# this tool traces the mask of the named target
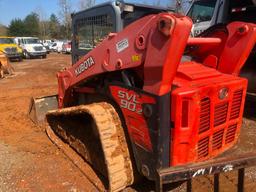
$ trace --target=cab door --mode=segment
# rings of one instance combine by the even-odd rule
[[[116,32],[118,25],[116,24],[118,20],[118,14],[112,4],[104,4],[106,5],[97,6],[84,11],[82,11],[72,16],[72,22],[72,64],[76,63],[79,59],[93,49],[99,43],[111,32]],[[120,18],[120,13],[119,16]]]

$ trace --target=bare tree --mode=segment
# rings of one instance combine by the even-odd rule
[[[47,26],[46,18],[46,14],[42,7],[40,6],[38,6],[35,10],[34,12],[38,15],[39,21],[39,25],[40,35],[42,39],[45,39],[47,34],[47,29],[45,28],[47,28],[46,24]]]
[[[65,32],[66,32],[65,36],[66,38],[70,38],[71,30],[71,10],[72,8],[70,0],[59,0],[59,5],[60,9],[59,13],[60,19],[62,22],[65,28]]]
[[[79,3],[79,5],[78,5],[80,10],[83,10],[91,7],[95,5],[95,0],[79,0],[78,4]]]

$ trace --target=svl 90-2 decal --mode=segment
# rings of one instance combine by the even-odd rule
[[[135,112],[139,114],[143,113],[142,112],[141,105],[139,102],[137,97],[139,97],[135,94],[131,93],[120,90],[118,92],[118,96],[120,99],[120,107],[123,108],[127,109],[133,112]]]
[[[132,141],[133,142],[146,150],[151,151],[152,151],[152,145],[148,127],[147,122],[142,112],[142,104],[152,104],[156,103],[155,99],[152,97],[145,94],[138,93],[133,90],[130,90],[122,87],[116,86],[110,86],[110,90],[113,97],[120,107],[124,116],[125,120],[128,130],[128,132]]]

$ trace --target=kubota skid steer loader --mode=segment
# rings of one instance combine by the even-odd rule
[[[115,20],[113,4],[104,4],[104,10],[100,6],[73,15],[73,32],[72,53],[74,64],[69,68],[58,73],[58,109],[49,111],[46,116],[49,125],[46,129],[48,136],[61,148],[69,146],[107,179],[108,183],[106,187],[109,191],[119,191],[134,183],[136,172],[151,180],[157,181],[159,177],[163,183],[168,183],[168,167],[202,161],[217,156],[236,144],[240,131],[247,84],[247,80],[236,76],[225,74],[231,71],[237,72],[243,65],[254,45],[249,42],[256,41],[256,25],[239,22],[235,22],[226,26],[227,33],[212,32],[207,36],[199,38],[189,38],[192,22],[188,17],[167,13],[151,14],[136,20],[117,33],[110,33],[103,39],[95,37],[105,35],[112,29]],[[184,53],[203,60],[199,62],[192,60],[183,61],[182,57]],[[127,18],[136,12],[136,6],[129,5]],[[87,51],[86,55],[78,55]],[[124,13],[120,16],[125,17]]]

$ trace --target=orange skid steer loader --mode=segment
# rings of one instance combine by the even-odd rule
[[[225,27],[228,33],[223,33],[216,29],[204,37],[194,38],[189,37],[192,25],[192,21],[187,17],[166,12],[144,16],[131,23],[119,32],[109,34],[98,45],[93,45],[93,41],[85,40],[106,32],[115,19],[111,16],[96,10],[103,7],[99,6],[73,15],[73,38],[72,47],[73,65],[68,69],[58,72],[58,94],[57,99],[58,109],[50,111],[45,115],[48,123],[47,134],[60,147],[69,146],[95,169],[105,177],[108,183],[105,187],[110,191],[119,191],[132,184],[136,181],[136,173],[156,182],[158,191],[163,190],[158,182],[160,177],[161,183],[168,183],[170,176],[169,167],[204,161],[217,156],[236,144],[240,133],[247,86],[247,80],[230,74],[235,74],[239,72],[254,45],[252,41],[256,41],[256,25],[239,22],[231,23]],[[123,18],[133,15],[138,7],[130,5],[126,5],[129,15],[122,14]],[[30,111],[37,113],[38,104],[35,100]],[[111,13],[111,6],[105,4]],[[85,50],[87,54],[78,56]]]

